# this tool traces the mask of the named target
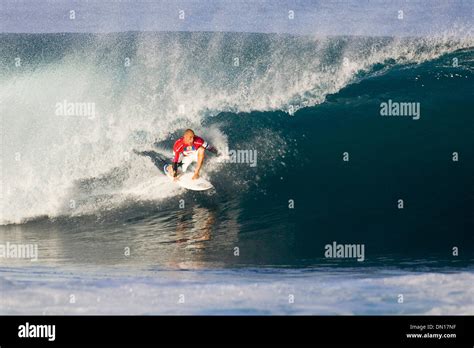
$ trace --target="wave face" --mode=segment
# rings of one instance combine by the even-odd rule
[[[113,34],[1,34],[0,39],[0,74],[2,162],[2,202],[0,224],[20,223],[36,218],[98,214],[142,201],[158,201],[175,196],[180,192],[168,184],[148,158],[134,155],[133,150],[148,150],[156,143],[169,142],[183,129],[191,127],[219,148],[251,147],[265,144],[259,154],[260,170],[280,177],[280,161],[283,151],[292,159],[308,150],[299,148],[287,137],[281,121],[282,113],[292,113],[299,109],[316,107],[349,86],[386,75],[397,69],[432,62],[445,55],[467,49],[472,73],[472,38],[443,36],[428,38],[314,37],[265,34],[219,33],[122,33]],[[208,171],[237,182],[230,170],[212,158]],[[256,192],[264,187],[244,186],[255,179],[254,172],[252,178],[243,176],[239,186]],[[242,117],[243,113],[256,112],[274,112],[274,117]],[[77,105],[86,103],[91,107],[88,114],[77,110]],[[73,105],[73,116],[61,111],[61,105]],[[280,153],[271,152],[272,146],[281,149]]]

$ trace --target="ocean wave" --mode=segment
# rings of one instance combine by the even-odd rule
[[[154,142],[170,140],[180,130],[191,127],[219,148],[229,147],[225,126],[207,126],[206,121],[222,112],[245,113],[256,111],[278,111],[289,112],[323,103],[328,96],[355,82],[382,74],[397,66],[424,63],[456,51],[473,47],[473,37],[445,35],[427,38],[407,38],[317,37],[266,34],[208,33],[125,33],[104,35],[81,34],[1,35],[1,55],[3,61],[0,86],[2,117],[2,204],[0,224],[19,223],[38,216],[78,215],[113,209],[130,200],[157,200],[175,195],[178,191],[168,188],[165,178],[160,178],[154,165],[145,158],[133,155],[133,149],[149,149]],[[70,116],[56,114],[60,103],[90,103],[94,105],[94,114]],[[275,129],[265,129],[276,141],[285,142]],[[12,57],[20,57],[20,66],[5,63]],[[219,170],[215,160],[211,167]]]

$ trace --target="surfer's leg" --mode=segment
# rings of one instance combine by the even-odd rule
[[[200,147],[197,152],[197,162],[196,171],[199,173],[200,170],[204,160],[205,154],[205,149],[202,147]]]
[[[195,171],[193,176],[192,179],[196,179],[199,178],[199,175],[201,167],[203,163],[204,157],[204,148],[202,147],[200,147],[197,152],[196,157],[197,157],[196,159],[197,163]]]

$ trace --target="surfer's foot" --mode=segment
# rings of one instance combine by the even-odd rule
[[[199,177],[199,173],[195,173],[192,178],[192,180],[198,179]]]

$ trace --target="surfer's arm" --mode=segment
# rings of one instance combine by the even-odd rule
[[[177,177],[178,162],[172,162],[173,176],[176,177]]]
[[[174,152],[174,156],[172,162],[172,169],[173,173],[172,173],[174,177],[177,177],[178,171],[177,173],[179,160],[180,154],[180,152]]]
[[[205,141],[201,138],[200,139],[201,143],[202,142],[201,146],[208,151],[215,154],[216,155],[218,155],[218,152],[216,148]]]
[[[174,156],[172,162],[173,176],[176,177],[177,177],[178,172],[177,172],[180,156],[181,153],[183,149],[183,145],[181,141],[181,139],[180,139],[176,141],[173,148],[174,154]]]

